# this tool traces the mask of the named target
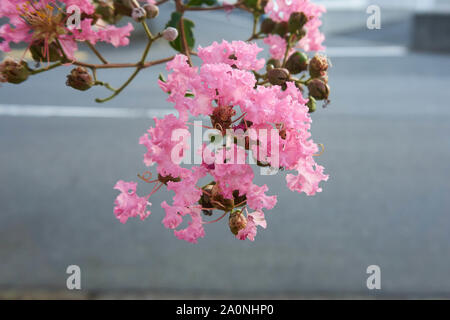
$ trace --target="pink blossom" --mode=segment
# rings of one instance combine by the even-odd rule
[[[43,46],[43,51],[46,55],[50,45],[56,41],[60,42],[66,55],[73,60],[74,53],[77,49],[77,41],[89,41],[94,44],[98,41],[110,43],[115,46],[121,46],[128,45],[130,33],[134,28],[131,24],[121,27],[117,27],[98,23],[92,26],[93,18],[88,16],[93,14],[95,9],[91,0],[48,0],[31,2],[26,0],[2,0],[2,4],[0,8],[0,17],[5,17],[9,19],[9,23],[4,24],[0,29],[0,36],[3,40],[0,44],[0,50],[5,51],[10,51],[10,42],[18,43],[23,42]],[[61,13],[56,9],[59,8],[63,11],[74,4],[87,16],[81,20],[79,29],[68,28],[65,24],[65,20],[61,18]]]
[[[190,171],[182,176],[182,180],[178,182],[169,181],[167,184],[167,189],[175,192],[174,201],[174,205],[181,206],[190,206],[195,204],[199,200],[202,193],[201,189],[196,185],[200,178],[206,175],[206,169],[201,166],[199,167],[194,167],[192,172]]]
[[[233,41],[230,43],[224,40],[220,43],[214,42],[209,46],[204,48],[200,47],[198,49],[198,56],[202,59],[204,64],[211,64],[224,63],[238,68],[244,70],[259,70],[264,66],[265,60],[263,59],[257,59],[257,55],[264,49],[258,47],[256,43],[249,43],[242,41]]]
[[[240,239],[241,240],[250,239],[248,240],[254,241],[254,239],[257,233],[257,226],[262,226],[260,227],[266,228],[267,227],[267,223],[265,219],[264,214],[262,211],[255,211],[255,212],[247,214],[247,223],[245,228],[240,230],[236,236],[236,238]]]
[[[139,216],[141,220],[143,220],[150,215],[150,211],[146,211],[147,205],[152,205],[148,201],[149,196],[145,197],[139,197],[136,193],[137,183],[133,182],[124,182],[123,180],[119,180],[116,184],[114,188],[121,192],[117,197],[115,201],[114,213],[121,223],[126,223],[129,217],[134,217]]]
[[[306,34],[296,46],[306,51],[321,51],[325,49],[325,47],[321,45],[325,38],[319,29],[322,23],[320,19],[321,15],[327,10],[322,5],[318,5],[308,0],[270,0],[265,7],[265,11],[271,19],[278,22],[283,21],[288,21],[291,13],[298,12],[303,12],[308,17],[308,21],[305,25]],[[271,50],[271,55],[275,57],[274,54],[280,57],[281,47],[281,41],[277,38],[278,44],[274,44],[276,40],[270,39],[268,44],[275,47]]]
[[[166,176],[179,177],[189,172],[189,170],[179,165],[185,153],[189,148],[189,140],[190,134],[186,125],[183,121],[170,114],[161,119],[154,118],[155,123],[155,127],[148,129],[148,133],[145,134],[140,138],[139,143],[143,145],[148,149],[144,157],[144,162],[148,167],[156,163],[158,164],[158,173],[165,177]],[[175,160],[180,160],[177,164]]]
[[[285,39],[278,35],[273,35],[271,34],[264,38],[263,42],[269,46],[269,52],[272,58],[279,60],[283,59],[285,54],[287,43]],[[293,50],[291,50],[292,54]]]
[[[248,190],[246,194],[247,198],[247,203],[249,207],[255,210],[260,210],[264,208],[269,209],[273,209],[277,202],[277,196],[268,196],[264,193],[268,191],[267,184],[260,187],[256,185],[252,185]]]
[[[205,235],[201,214],[201,210],[197,208],[193,208],[186,212],[191,216],[191,221],[188,222],[188,227],[184,229],[180,230],[175,230],[174,233],[178,239],[193,243],[197,243],[199,238],[203,238]]]
[[[182,217],[180,213],[178,213],[183,211],[183,207],[175,206],[169,206],[165,200],[161,205],[162,208],[165,209],[166,214],[162,222],[166,228],[170,229],[174,229],[178,227],[182,222]]]
[[[319,186],[320,181],[328,181],[328,175],[323,174],[323,166],[317,165],[311,157],[305,159],[299,159],[296,168],[298,175],[288,174],[286,177],[287,185],[292,191],[303,192],[309,196],[313,195],[317,192],[321,192],[322,190]]]

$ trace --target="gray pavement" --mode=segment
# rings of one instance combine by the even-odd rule
[[[313,116],[313,136],[316,141],[325,144],[325,152],[318,160],[332,177],[323,186],[323,192],[314,197],[295,194],[286,189],[283,173],[273,177],[259,177],[256,181],[269,183],[273,192],[279,194],[277,207],[267,214],[268,228],[259,232],[254,244],[233,239],[225,221],[207,226],[206,237],[195,246],[178,240],[160,224],[164,213],[158,204],[171,196],[160,191],[152,197],[152,215],[144,222],[133,220],[122,226],[113,216],[112,209],[116,192],[111,188],[118,179],[135,179],[136,174],[145,170],[142,161],[143,147],[138,144],[138,139],[153,122],[149,120],[64,118],[0,117],[0,290],[13,297],[15,291],[29,292],[40,291],[56,292],[65,297],[66,266],[78,264],[82,271],[82,297],[112,296],[126,294],[148,297],[365,297],[450,297],[450,197],[450,113],[448,108],[450,72],[450,55],[410,53],[404,57],[334,58],[331,72],[332,104],[325,110],[320,109]],[[78,93],[64,86],[65,69],[60,69],[31,79],[21,86],[6,85],[0,89],[0,104],[17,104],[95,106],[93,99],[107,92],[96,89],[86,93]],[[170,108],[154,81],[163,67],[156,67],[153,72],[143,72],[127,91],[104,107]],[[367,45],[380,46],[400,42],[408,31],[407,20],[400,19],[394,26],[398,36],[363,35],[365,30],[330,34],[327,45]],[[246,17],[237,15],[226,28],[206,29],[212,23],[206,19],[197,22],[197,28],[206,34],[199,42],[206,45],[213,38],[245,38],[242,32]],[[366,289],[366,267],[373,264],[380,265],[382,272],[382,290],[375,292]],[[139,48],[110,54],[111,60],[127,59],[132,55],[139,56]],[[112,71],[107,78],[118,84],[123,77],[123,71]],[[220,22],[221,16],[213,15],[210,20]],[[160,45],[155,57],[161,54],[165,47]]]

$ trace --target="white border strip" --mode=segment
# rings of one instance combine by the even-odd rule
[[[403,46],[371,46],[363,47],[360,46],[356,47],[327,47],[325,52],[328,56],[333,57],[402,57],[407,55],[409,51],[407,47]]]
[[[85,118],[114,118],[119,119],[126,118],[130,119],[159,117],[176,112],[176,109],[152,109],[112,108],[90,107],[66,106],[29,105],[0,104],[0,116],[25,117],[39,117],[43,118],[50,117],[62,117]]]

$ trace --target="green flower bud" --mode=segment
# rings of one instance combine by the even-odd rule
[[[283,37],[287,34],[288,30],[288,23],[284,21],[282,22],[276,23],[275,27],[274,28],[272,33],[274,33],[282,37]]]
[[[309,96],[309,100],[307,104],[307,106],[309,109],[309,113],[311,113],[315,111],[316,111],[316,100],[313,98],[315,97]]]
[[[307,22],[309,20],[303,12],[295,12],[290,15],[288,22],[288,28],[289,32],[294,33],[296,33],[300,31]]]
[[[284,68],[275,68],[268,71],[268,79],[271,84],[276,85],[282,85],[286,83],[289,79],[290,75],[288,70]]]
[[[152,19],[157,17],[159,14],[159,9],[156,5],[152,4],[147,4],[142,7],[145,9],[147,16],[148,19]]]
[[[317,100],[324,100],[328,99],[329,94],[330,90],[329,86],[326,83],[319,79],[312,79],[308,84],[309,95],[313,97]]]
[[[306,54],[301,52],[294,52],[289,58],[286,63],[286,67],[290,72],[292,74],[297,74],[306,70],[307,70],[308,64],[308,58]]]
[[[281,66],[281,61],[273,58],[269,58],[271,59],[267,60],[266,65],[266,70],[269,71],[269,67],[269,66],[273,66],[270,69],[276,68],[280,68]]]
[[[94,83],[92,78],[88,71],[83,67],[77,67],[73,69],[72,69],[70,74],[68,75],[67,76],[66,85],[78,90],[83,91],[90,89],[93,85]]]
[[[262,33],[267,34],[271,34],[274,29],[276,24],[272,19],[268,18],[266,18],[266,19],[262,21],[260,29]]]
[[[310,61],[309,68],[309,72],[312,78],[317,78],[325,75],[327,70],[329,66],[327,57],[323,55],[318,54],[313,57]]]
[[[28,77],[30,73],[28,69],[25,60],[20,62],[10,57],[6,57],[0,65],[0,82],[7,82],[17,84],[24,82]]]
[[[231,212],[229,218],[229,227],[231,232],[235,235],[237,235],[239,231],[245,228],[247,224],[247,220],[243,213],[242,214],[242,210],[238,210],[238,211]]]
[[[115,11],[114,2],[106,1],[99,1],[97,6],[94,12],[101,16],[101,19],[109,23],[110,24],[114,24],[116,21],[116,15]]]
[[[48,46],[48,54],[44,56],[44,42],[38,42],[30,46],[30,52],[34,61],[39,62],[53,62],[60,61],[62,57],[63,57],[59,48],[58,47],[54,42],[49,45]]]

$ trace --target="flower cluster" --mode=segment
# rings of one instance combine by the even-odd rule
[[[286,176],[288,189],[310,195],[321,191],[319,183],[327,179],[322,167],[315,162],[314,156],[320,149],[312,140],[309,132],[311,121],[306,99],[294,81],[287,80],[280,85],[274,85],[256,77],[257,71],[264,66],[264,60],[256,57],[261,50],[256,44],[239,41],[228,42],[223,41],[204,48],[198,47],[198,55],[203,62],[200,67],[190,66],[187,56],[180,54],[167,64],[168,78],[159,80],[160,88],[169,95],[168,99],[178,111],[178,116],[168,115],[162,119],[155,119],[155,124],[139,141],[148,149],[144,156],[144,163],[149,166],[156,163],[158,176],[155,189],[164,185],[175,194],[172,205],[163,201],[162,206],[166,213],[163,223],[166,228],[173,229],[176,237],[194,243],[205,234],[203,225],[220,220],[228,214],[230,230],[239,240],[249,239],[253,241],[257,231],[257,226],[266,227],[263,210],[273,208],[277,202],[276,196],[267,194],[268,187],[254,184],[254,174],[252,165],[235,160],[240,155],[244,161],[251,156],[259,166],[294,171]],[[189,150],[190,144],[186,142],[189,137],[188,124],[189,116],[201,116],[210,118],[212,126],[223,137],[233,132],[232,141],[238,140],[239,135],[244,136],[243,143],[220,144],[217,150],[212,150],[209,145],[202,145],[196,152],[202,155],[202,163],[189,169],[182,167],[180,161]],[[275,130],[276,135],[270,135],[269,140],[263,143],[260,131]],[[186,215],[192,217],[186,229],[177,230]],[[205,216],[211,216],[216,211],[223,212],[219,218],[211,221],[205,221]],[[207,177],[213,178],[211,182],[201,186],[198,181]],[[179,138],[171,139],[176,131]],[[276,152],[278,157],[277,162],[273,160]]]
[[[255,184],[255,168],[270,173],[286,171],[286,183],[290,190],[311,195],[321,191],[320,183],[328,179],[323,167],[317,164],[314,157],[319,155],[319,147],[311,138],[311,113],[316,110],[316,100],[323,100],[327,106],[330,89],[327,76],[329,61],[324,55],[316,54],[310,59],[306,52],[323,50],[324,37],[319,29],[324,8],[306,0],[282,0],[240,1],[230,4],[217,5],[214,1],[191,1],[175,0],[174,10],[164,29],[153,33],[145,20],[158,17],[159,6],[167,1],[136,0],[0,0],[0,19],[9,20],[0,27],[0,50],[9,52],[11,43],[25,42],[36,64],[32,69],[26,61],[7,57],[0,64],[0,83],[20,84],[31,76],[62,66],[74,66],[66,78],[66,85],[83,92],[97,85],[111,91],[109,96],[95,101],[106,102],[117,96],[145,69],[158,64],[167,63],[168,77],[159,76],[159,86],[168,96],[167,101],[173,104],[178,113],[154,120],[155,124],[140,139],[139,143],[145,147],[144,162],[146,166],[156,166],[156,178],[152,180],[150,170],[139,176],[144,181],[153,185],[151,192],[144,196],[137,196],[137,182],[118,181],[114,188],[120,192],[115,201],[114,214],[123,223],[134,216],[144,220],[150,215],[151,196],[163,187],[174,194],[172,201],[164,201],[161,205],[165,212],[162,222],[165,227],[172,230],[177,238],[194,243],[205,236],[205,226],[227,217],[230,231],[237,239],[254,241],[258,227],[267,228],[264,211],[273,209],[277,202],[277,196],[269,193],[269,186]],[[194,23],[184,16],[188,11],[223,10],[242,9],[254,16],[252,32],[248,41],[216,42],[195,51]],[[133,25],[127,21],[117,26],[121,18],[132,19],[142,27],[147,41],[139,61],[128,63],[109,63],[95,46],[98,42],[110,43],[115,47],[128,45]],[[98,70],[128,67],[135,70],[117,89],[98,78]],[[203,128],[209,129],[207,143],[203,140],[191,147],[189,126],[191,117],[203,117],[211,121]],[[155,60],[147,60],[153,42],[165,39],[178,54]],[[75,54],[80,42],[85,43],[100,61],[96,64],[77,60]],[[257,57],[264,50],[251,40],[261,40],[269,46],[270,60]],[[193,166],[181,166],[192,153],[200,160]],[[193,55],[202,62],[195,67]],[[46,62],[46,66],[40,67],[40,62]]]
[[[92,45],[100,41],[110,43],[116,47],[128,45],[130,33],[133,29],[131,23],[121,27],[106,24],[104,20],[98,20],[95,14],[96,8],[90,0],[42,0],[38,1],[18,0],[2,0],[0,8],[0,18],[7,17],[10,21],[0,27],[0,36],[3,40],[0,44],[0,51],[10,51],[10,42],[18,43],[23,42],[28,44],[34,59],[40,61],[57,61],[64,55],[69,59],[74,59],[74,53],[77,49],[77,41],[89,41]],[[80,11],[80,24],[73,27],[66,22],[71,15],[66,10],[72,6],[76,6]]]

